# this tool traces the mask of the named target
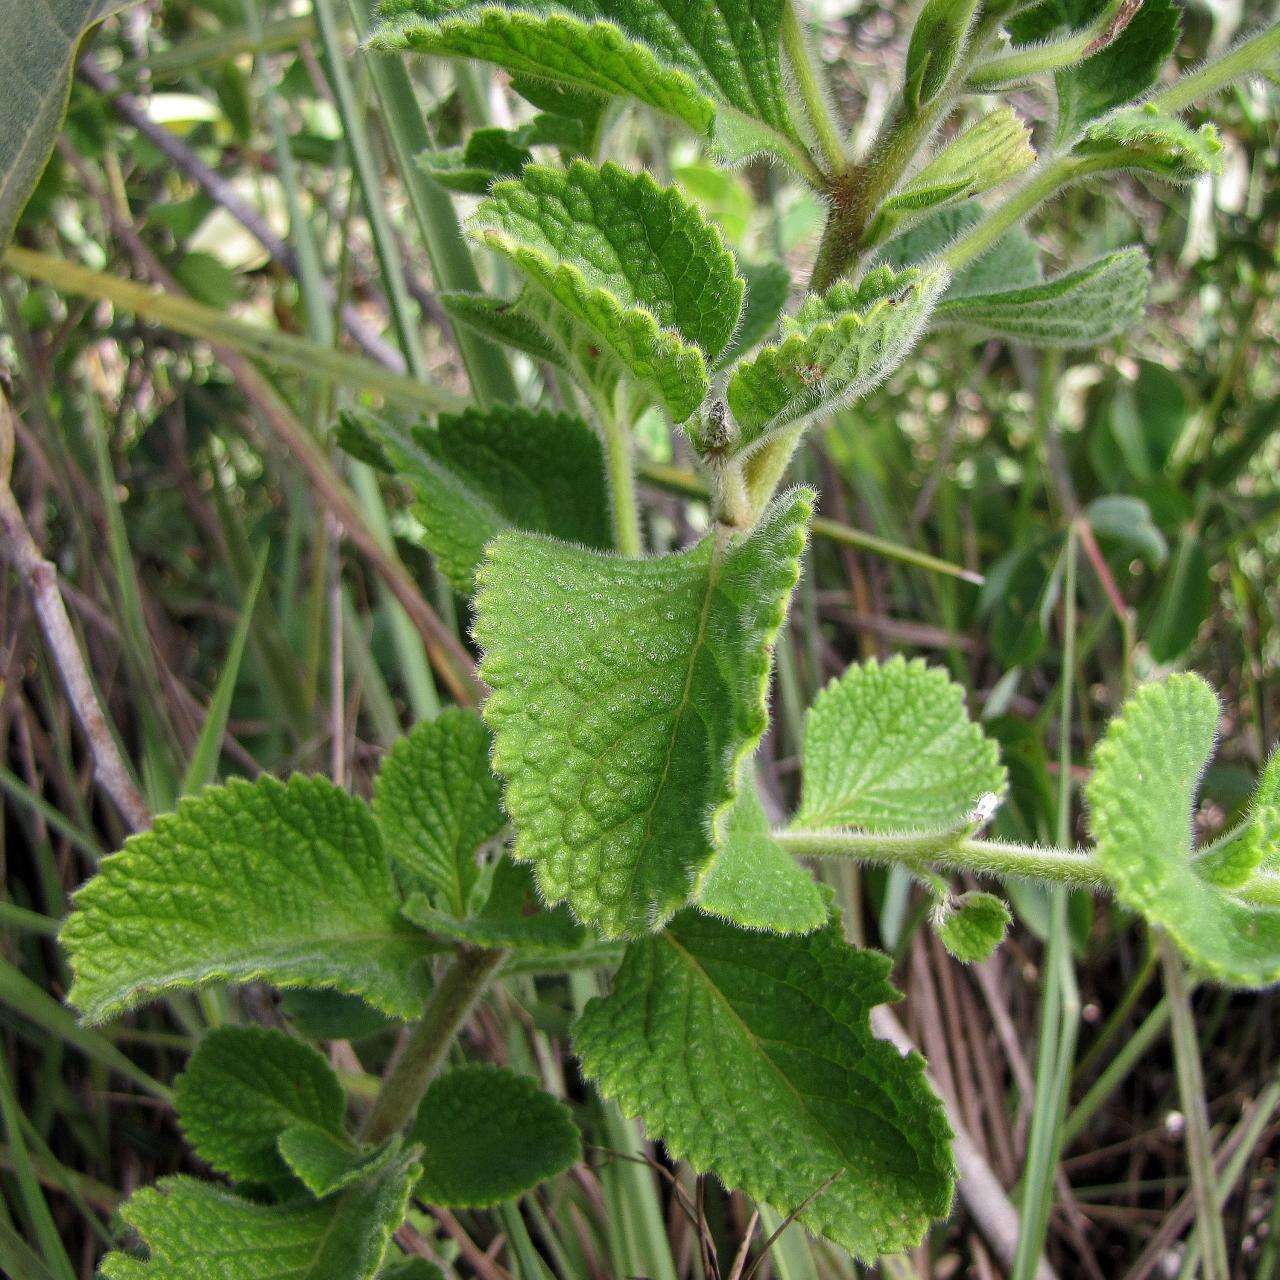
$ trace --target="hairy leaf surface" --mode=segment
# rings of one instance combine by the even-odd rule
[[[422,427],[410,430],[371,415],[344,415],[339,438],[351,452],[406,481],[415,495],[413,512],[420,523],[423,540],[456,590],[470,595],[485,544],[504,528],[522,528],[601,548],[613,545],[602,447],[595,432],[577,417],[504,405],[440,416],[436,429]]]
[[[333,1135],[339,1132],[345,1108],[344,1090],[326,1060],[317,1050],[280,1031],[250,1026],[224,1026],[208,1031],[175,1084],[177,1113],[180,1126],[196,1154],[214,1169],[238,1180],[272,1182],[288,1176],[290,1170],[277,1152],[277,1139],[287,1128],[302,1122]]]
[[[795,164],[803,151],[792,123],[780,63],[782,0],[559,0],[554,4],[541,0],[510,3],[487,0],[387,0],[373,38],[382,49],[407,49],[491,61],[527,78],[548,81],[609,96],[631,97],[679,120],[700,133],[713,137],[728,156],[741,157],[764,148]]]
[[[356,995],[388,1014],[408,1019],[419,1013],[426,990],[424,938],[400,918],[400,896],[373,816],[362,802],[322,778],[296,775],[284,783],[266,775],[252,784],[239,779],[182,801],[175,813],[158,818],[150,831],[129,838],[122,851],[103,860],[98,874],[75,894],[75,909],[61,932],[75,978],[68,998],[90,1021],[99,1022],[171,988],[190,987],[211,981],[267,981],[278,987],[329,988]]]
[[[212,1184],[181,1176],[167,1178],[134,1194],[120,1212],[147,1245],[151,1256],[144,1261],[116,1251],[107,1255],[99,1271],[104,1280],[270,1280],[371,1280],[381,1266],[393,1232],[402,1222],[418,1168],[414,1154],[401,1154],[380,1168],[376,1176],[339,1196],[322,1201],[271,1205],[250,1202]]]
[[[778,933],[807,933],[823,924],[830,912],[821,890],[810,873],[770,836],[770,827],[752,778],[748,776],[740,784],[738,799],[726,820],[723,842],[702,883],[696,900],[699,909],[745,928],[762,929]]]
[[[1082,153],[1111,153],[1119,148],[1125,165],[1172,182],[1190,182],[1205,174],[1217,174],[1222,168],[1222,144],[1213,125],[1207,122],[1194,130],[1176,118],[1161,115],[1153,103],[1141,107],[1114,113],[1089,126],[1076,150]]]
[[[821,415],[826,416],[868,392],[902,362],[918,338],[947,279],[943,273],[893,272],[888,268],[876,268],[857,284],[839,282],[823,295],[808,298],[795,317],[783,320],[783,340],[737,365],[728,383],[727,402],[740,431],[736,451],[749,454],[783,429],[800,427]]]
[[[574,1031],[574,1046],[587,1076],[629,1116],[642,1116],[650,1136],[662,1140],[670,1153],[783,1213],[799,1212],[799,1222],[866,1259],[914,1246],[932,1218],[948,1213],[954,1174],[944,1109],[925,1081],[922,1060],[916,1053],[907,1058],[872,1035],[868,1016],[873,1006],[899,998],[887,979],[891,964],[886,956],[849,947],[835,921],[803,937],[750,933],[686,910],[662,934],[632,943],[609,996],[591,1001]]]
[[[976,963],[988,959],[1001,943],[1011,919],[1009,909],[1001,899],[989,893],[972,891],[962,895],[944,908],[934,923],[935,930],[949,953],[963,963]]]
[[[738,763],[754,749],[767,723],[765,696],[772,644],[795,582],[813,497],[801,489],[778,498],[749,536],[730,538],[715,533],[688,551],[658,559],[626,560],[523,534],[505,533],[491,543],[479,577],[475,631],[485,654],[481,672],[493,691],[483,711],[496,736],[495,766],[507,781],[505,804],[516,826],[515,855],[536,865],[540,892],[551,903],[567,901],[576,915],[610,937],[633,936],[659,927],[687,899],[714,852],[713,836],[734,797]]]
[[[934,315],[936,324],[952,324],[983,333],[1048,347],[1068,347],[1092,345],[1129,329],[1141,318],[1150,281],[1150,272],[1145,253],[1136,247],[1108,254],[1096,261],[1043,282],[986,293],[970,293],[942,301]]]
[[[1244,987],[1261,987],[1280,979],[1280,910],[1244,903],[1200,874],[1192,860],[1194,811],[1199,783],[1212,755],[1221,710],[1214,692],[1198,675],[1182,674],[1140,687],[1109,726],[1095,753],[1095,769],[1086,791],[1098,856],[1121,902],[1164,930],[1190,959],[1220,981]]]
[[[422,154],[417,162],[442,186],[449,190],[469,194],[484,195],[495,181],[517,175],[533,157],[528,148],[530,133],[529,129],[509,130],[497,128],[483,128],[472,131],[465,145]]]
[[[719,231],[674,188],[662,188],[648,175],[631,173],[611,163],[598,167],[577,160],[566,170],[529,165],[519,181],[499,182],[474,216],[471,229],[481,241],[510,258],[525,276],[614,355],[633,379],[657,396],[677,423],[688,417],[700,403],[707,389],[706,363],[725,348],[739,320],[745,286]]]
[[[927,667],[919,658],[908,663],[899,655],[882,664],[874,659],[852,666],[818,695],[806,719],[802,798],[793,826],[812,829],[852,825],[873,830],[903,830],[951,827],[965,820],[983,794],[1003,792],[1006,776],[996,746],[966,714],[963,690],[940,668]]]
[[[456,914],[465,915],[479,871],[476,855],[479,847],[499,835],[506,822],[501,806],[500,784],[489,766],[491,735],[478,713],[453,706],[442,711],[435,720],[424,722],[395,744],[385,758],[374,785],[373,808],[392,858],[422,881]]]
[[[316,1198],[324,1198],[346,1189],[373,1174],[398,1153],[396,1141],[374,1148],[363,1148],[329,1130],[305,1122],[292,1125],[279,1134],[277,1145],[279,1157]]]
[[[470,1065],[449,1071],[431,1084],[422,1101],[412,1131],[412,1138],[423,1145],[422,1174],[418,1195],[440,1206],[485,1207],[513,1198],[572,1166],[581,1156],[581,1138],[567,1106],[541,1088],[528,1076],[490,1065]]]

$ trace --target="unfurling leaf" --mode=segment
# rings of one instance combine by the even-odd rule
[[[950,141],[932,160],[900,186],[881,205],[865,242],[875,245],[904,230],[930,212],[974,198],[1026,170],[1037,158],[1029,142],[1029,129],[1010,107],[1001,107],[984,116]]]
[[[528,147],[531,131],[527,128],[519,130],[485,128],[474,130],[463,147],[450,148],[437,152],[427,152],[418,157],[418,163],[442,186],[449,190],[470,194],[484,195],[496,180],[517,176],[533,156]]]
[[[460,916],[467,913],[471,891],[479,875],[477,850],[500,833],[505,824],[500,797],[500,784],[489,766],[490,734],[477,712],[448,707],[433,721],[424,722],[395,744],[383,761],[374,786],[373,808],[392,859]]]
[[[874,831],[949,828],[967,821],[983,795],[1003,793],[1006,777],[995,743],[966,715],[963,690],[941,669],[896,657],[883,664],[873,659],[853,666],[818,695],[806,720],[802,798],[793,826],[808,829],[854,826]]]
[[[1132,247],[1106,255],[1091,263],[1043,282],[986,293],[968,293],[963,296],[945,299],[935,311],[935,323],[958,326],[981,333],[1048,347],[1074,347],[1097,343],[1133,327],[1142,315],[1151,275],[1144,252]]]
[[[538,900],[531,868],[505,855],[494,868],[489,893],[483,907],[473,915],[461,918],[433,908],[424,895],[412,895],[406,903],[404,914],[415,925],[441,937],[481,947],[507,948],[523,952],[570,952],[584,941],[585,931],[565,907],[544,908]]]
[[[318,1199],[336,1194],[371,1176],[398,1153],[398,1139],[374,1148],[360,1147],[348,1139],[312,1124],[298,1123],[281,1132],[277,1142],[279,1155],[292,1173]]]
[[[385,0],[372,40],[380,50],[406,49],[492,62],[513,72],[525,83],[540,81],[601,96],[633,98],[715,139],[721,151],[737,159],[767,148],[794,165],[804,165],[807,156],[792,121],[780,61],[782,0],[689,0],[668,10],[643,0],[577,0],[557,5],[538,0],[517,3],[489,0]]]
[[[963,54],[972,20],[977,7],[977,0],[926,0],[917,18],[909,41],[904,74],[904,97],[914,113],[932,101],[942,89]]]
[[[97,1023],[170,989],[217,981],[266,981],[276,986],[332,989],[358,996],[389,1015],[408,1019],[420,1012],[427,989],[426,942],[400,915],[400,895],[374,818],[362,802],[322,778],[297,775],[284,784],[266,775],[252,784],[239,779],[180,802],[177,812],[157,818],[151,830],[129,838],[121,852],[104,859],[97,875],[78,891],[62,935],[75,977],[68,998],[88,1020]]]
[[[799,1212],[799,1222],[865,1259],[916,1245],[931,1219],[948,1213],[954,1176],[945,1111],[924,1078],[923,1061],[874,1038],[868,1019],[873,1006],[899,998],[888,980],[889,958],[847,945],[835,920],[809,935],[785,937],[744,931],[689,910],[678,915],[664,933],[631,944],[608,997],[591,1001],[574,1030],[574,1046],[587,1077],[628,1116],[642,1116],[649,1136],[664,1142],[668,1152],[783,1213]]]
[[[735,453],[747,457],[783,430],[798,429],[819,416],[826,416],[864,395],[899,365],[917,340],[946,281],[944,273],[894,272],[885,266],[873,270],[858,284],[839,282],[821,296],[810,297],[794,317],[784,319],[782,341],[739,363],[731,375],[726,398],[738,430]]]
[[[270,1183],[287,1177],[291,1171],[277,1152],[277,1139],[287,1129],[302,1122],[333,1135],[339,1133],[346,1103],[341,1085],[323,1056],[315,1049],[281,1032],[257,1027],[224,1026],[211,1030],[202,1040],[175,1084],[177,1117],[184,1134],[198,1156],[217,1171],[237,1180]]]
[[[1220,173],[1222,145],[1214,125],[1205,122],[1195,131],[1178,119],[1162,115],[1152,103],[1141,107],[1114,113],[1089,126],[1075,151],[1084,154],[1119,152],[1115,163],[1154,175],[1171,182],[1189,182],[1203,175]]]
[[[171,1177],[135,1193],[120,1211],[123,1218],[139,1235],[150,1251],[146,1261],[116,1251],[106,1255],[99,1271],[104,1280],[273,1280],[372,1280],[381,1266],[393,1233],[402,1221],[418,1170],[414,1153],[399,1153],[379,1168],[375,1175],[339,1195],[320,1201],[296,1201],[278,1206],[251,1202],[214,1185],[186,1177]]]
[[[566,171],[529,165],[520,180],[497,183],[471,223],[475,237],[508,258],[562,316],[532,314],[589,386],[599,377],[594,368],[606,351],[629,378],[655,396],[677,423],[689,417],[702,401],[708,387],[707,364],[727,346],[741,315],[744,284],[719,231],[674,188],[661,188],[647,173],[631,173],[612,164],[596,167],[576,160]],[[566,340],[561,329],[565,318],[591,341]],[[536,300],[521,299],[525,311]]]
[[[989,893],[971,891],[944,905],[933,921],[936,933],[949,953],[962,963],[978,963],[990,957],[1001,943],[1011,919],[1010,911],[1001,899]]]
[[[725,822],[724,841],[707,871],[695,903],[702,910],[742,927],[780,933],[808,933],[825,922],[829,913],[827,902],[812,875],[773,839],[753,781],[749,776],[740,783],[738,799]]]
[[[422,1145],[422,1173],[418,1194],[427,1201],[438,1206],[484,1207],[517,1197],[547,1179],[570,1168],[581,1156],[581,1139],[568,1108],[526,1076],[492,1065],[471,1065],[452,1070],[433,1082],[423,1098],[410,1136]]]
[[[420,523],[423,541],[457,591],[470,595],[485,544],[504,528],[522,528],[601,548],[612,546],[609,505],[602,448],[596,433],[577,417],[504,405],[439,417],[435,430],[424,426],[409,430],[370,415],[345,414],[339,429],[339,440],[350,452],[406,481],[414,493],[413,513]]]
[[[1249,903],[1212,882],[1214,865],[1207,879],[1193,859],[1193,821],[1198,785],[1212,754],[1221,710],[1214,692],[1200,677],[1186,673],[1141,687],[1110,724],[1096,751],[1094,772],[1086,791],[1098,857],[1121,902],[1167,933],[1188,958],[1218,980],[1232,986],[1261,987],[1280,979],[1280,909]]]
[[[567,901],[577,917],[611,937],[634,936],[659,927],[691,896],[733,800],[739,763],[755,749],[767,722],[765,699],[772,644],[795,583],[812,497],[801,489],[778,498],[749,535],[732,537],[719,530],[688,551],[657,559],[625,560],[538,537],[506,532],[491,543],[479,579],[475,633],[485,653],[481,672],[493,690],[483,713],[495,732],[495,767],[506,779],[505,803],[516,827],[515,856],[535,864],[541,894],[551,903]]]

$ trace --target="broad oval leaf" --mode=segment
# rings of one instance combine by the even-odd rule
[[[924,330],[935,302],[947,283],[945,272],[922,273],[912,269],[898,274],[885,266],[871,271],[858,285],[840,281],[823,295],[809,298],[795,317],[784,320],[782,341],[737,364],[728,382],[727,401],[739,432],[735,452],[748,456],[784,430],[798,429],[820,416],[827,416],[864,395],[901,363]]]
[[[246,1280],[373,1280],[386,1256],[393,1232],[401,1225],[418,1171],[415,1152],[387,1160],[374,1176],[332,1199],[271,1205],[248,1201],[218,1186],[182,1176],[165,1179],[134,1194],[120,1212],[150,1250],[146,1261],[115,1251],[105,1257],[98,1273],[106,1280]]]
[[[707,386],[706,362],[716,357],[730,340],[741,314],[744,284],[719,230],[674,188],[661,188],[648,174],[631,173],[611,163],[598,167],[577,160],[566,170],[529,165],[520,180],[497,183],[472,220],[472,232],[483,242],[511,259],[522,273],[618,359],[630,376],[657,396],[677,423],[688,417],[703,399]]]
[[[1195,674],[1182,674],[1140,687],[1110,724],[1095,753],[1094,772],[1086,791],[1097,855],[1120,901],[1169,935],[1187,957],[1222,983],[1257,988],[1280,980],[1280,909],[1249,904],[1212,883],[1193,863],[1193,822],[1198,786],[1212,755],[1221,711],[1215,694],[1205,681]]]
[[[955,325],[981,333],[1047,347],[1071,347],[1095,344],[1131,328],[1141,318],[1150,281],[1150,271],[1145,253],[1135,247],[1106,255],[1089,264],[1048,280],[1005,289],[944,299],[934,313],[934,323]]]
[[[485,544],[505,528],[522,528],[605,549],[613,544],[603,449],[595,432],[577,416],[497,405],[439,417],[435,430],[424,426],[407,430],[388,420],[367,414],[344,413],[338,439],[351,453],[392,473],[409,486],[415,499],[412,510],[421,527],[421,538],[455,589],[470,595]]]
[[[385,757],[374,784],[373,807],[388,850],[395,862],[425,884],[456,914],[465,915],[478,874],[477,851],[501,832],[506,822],[501,806],[500,784],[489,766],[491,735],[477,712],[454,707],[443,710],[435,720],[424,722],[394,745]]]
[[[302,1122],[332,1134],[339,1133],[345,1108],[345,1093],[325,1058],[314,1048],[280,1031],[256,1027],[223,1026],[210,1031],[198,1045],[185,1070],[175,1081],[177,1119],[189,1144],[210,1167],[240,1181],[273,1182],[288,1176],[290,1170],[277,1152],[277,1139],[287,1129]]]
[[[680,4],[647,0],[574,0],[553,4],[540,0],[517,3],[489,0],[385,0],[372,39],[376,47],[389,50],[407,49],[493,62],[521,76],[613,96],[633,98],[679,120],[701,134],[714,137],[723,153],[741,159],[765,147],[796,166],[813,168],[792,122],[780,61],[782,0],[684,0]]]
[[[746,537],[716,532],[688,551],[657,559],[626,560],[523,534],[505,533],[491,543],[479,577],[475,634],[485,653],[481,673],[493,690],[483,711],[495,734],[494,766],[506,779],[505,804],[516,826],[515,856],[535,863],[539,887],[548,903],[566,901],[578,917],[610,937],[633,936],[660,927],[689,897],[715,850],[713,837],[733,799],[739,762],[754,750],[767,723],[765,696],[773,642],[795,582],[813,495],[805,489],[781,496]]]
[[[422,1175],[417,1194],[434,1205],[457,1207],[486,1207],[514,1198],[575,1164],[581,1157],[581,1138],[568,1108],[528,1077],[503,1068],[476,1064],[455,1069],[436,1079],[426,1091],[410,1134],[422,1147]]]
[[[801,806],[792,825],[809,829],[852,825],[875,831],[947,828],[965,822],[983,794],[1003,792],[1007,778],[996,745],[966,714],[963,690],[940,668],[927,667],[920,658],[909,662],[898,656],[882,664],[874,659],[852,666],[818,695],[806,719]]]
[[[776,933],[807,933],[823,924],[829,913],[826,898],[808,870],[771,837],[769,824],[750,774],[740,782],[738,799],[725,821],[723,841],[702,882],[695,902],[699,909],[744,928],[761,929]]]
[[[378,829],[366,805],[323,778],[296,775],[284,783],[266,775],[252,784],[238,779],[180,802],[177,812],[157,818],[152,829],[130,838],[74,896],[74,910],[61,932],[75,976],[68,998],[90,1022],[100,1022],[168,990],[215,981],[245,982],[264,980],[276,986],[333,989],[357,996],[392,1016],[408,1019],[420,1012],[427,989],[425,938],[400,918],[400,897]]]
[[[892,964],[886,956],[848,946],[835,920],[809,935],[785,937],[744,931],[686,910],[661,934],[631,944],[609,996],[590,1001],[572,1037],[585,1074],[629,1116],[642,1116],[649,1135],[664,1142],[668,1152],[783,1213],[798,1212],[800,1222],[864,1259],[913,1247],[932,1219],[948,1214],[954,1176],[945,1111],[925,1080],[923,1059],[913,1053],[905,1058],[872,1035],[869,1018],[873,1006],[899,998],[887,979]]]

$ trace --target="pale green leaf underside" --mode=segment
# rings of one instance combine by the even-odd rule
[[[240,1181],[273,1182],[288,1176],[290,1170],[277,1153],[277,1138],[288,1128],[302,1122],[332,1134],[339,1132],[345,1108],[344,1090],[324,1057],[310,1046],[282,1032],[263,1028],[226,1026],[213,1029],[202,1040],[175,1084],[177,1117],[186,1138],[198,1156],[215,1170]]]
[[[934,313],[935,324],[953,324],[983,333],[1048,347],[1070,347],[1094,344],[1129,329],[1141,318],[1150,280],[1150,270],[1143,250],[1131,248],[1106,255],[1087,265],[1042,282],[996,292],[945,299]]]
[[[346,1189],[372,1175],[397,1153],[397,1145],[393,1143],[374,1148],[359,1148],[349,1140],[312,1124],[297,1123],[283,1131],[276,1142],[279,1155],[290,1171],[316,1198],[324,1198]]]
[[[378,830],[366,805],[326,780],[297,775],[285,783],[266,776],[251,784],[239,779],[182,801],[175,813],[158,818],[151,830],[131,838],[74,897],[75,909],[61,932],[75,977],[68,998],[90,1022],[100,1022],[165,991],[214,981],[245,982],[264,980],[278,987],[330,988],[358,996],[392,1016],[410,1018],[420,1011],[426,990],[424,939],[400,918],[400,898]]]
[[[589,1003],[573,1034],[585,1074],[629,1116],[642,1116],[649,1136],[663,1141],[670,1154],[787,1214],[832,1180],[798,1216],[801,1223],[866,1259],[916,1245],[931,1219],[948,1213],[954,1176],[944,1109],[925,1081],[922,1060],[916,1053],[905,1059],[870,1033],[870,1008],[898,997],[888,980],[889,958],[846,945],[835,922],[810,935],[786,937],[747,932],[687,910],[662,934],[632,943],[609,996]]]
[[[940,668],[931,668],[918,659],[908,662],[898,655],[883,664],[873,659],[853,666],[819,693],[806,718],[801,806],[793,825],[800,828],[855,826],[877,831],[946,828],[965,821],[983,794],[1003,792],[1006,776],[995,745],[966,714],[963,690]]]
[[[1198,675],[1183,674],[1141,687],[1109,726],[1095,753],[1095,769],[1086,791],[1097,855],[1121,902],[1167,933],[1190,959],[1222,983],[1257,988],[1280,980],[1280,910],[1249,905],[1203,879],[1192,862],[1194,809],[1199,783],[1212,755],[1221,708],[1213,691]]]
[[[1029,167],[1037,158],[1029,142],[1029,130],[1013,109],[1006,106],[990,112],[955,137],[933,159],[894,191],[881,205],[868,241],[875,244],[901,231],[927,213],[975,197],[1003,183]]]
[[[598,438],[588,425],[572,415],[497,405],[440,417],[434,430],[424,427],[407,430],[387,420],[367,415],[345,414],[338,438],[353,451],[374,461],[410,486],[422,540],[456,590],[470,595],[485,544],[504,528],[522,528],[601,548],[613,545],[603,452]]]
[[[435,1206],[484,1207],[514,1198],[573,1165],[581,1156],[581,1140],[569,1109],[527,1076],[496,1066],[472,1065],[450,1071],[433,1082],[423,1099],[411,1135],[423,1148],[419,1196]]]
[[[879,267],[857,286],[840,282],[821,297],[811,297],[794,318],[784,322],[784,335],[780,344],[768,346],[735,368],[727,385],[727,402],[740,433],[738,451],[748,454],[780,431],[801,426],[820,416],[825,416],[864,395],[899,365],[917,340],[946,281],[945,273],[895,273]]]
[[[404,907],[404,916],[418,927],[441,937],[476,946],[511,949],[521,952],[569,952],[580,946],[586,933],[564,905],[547,910],[538,900],[532,868],[504,855],[494,868],[489,894],[481,911],[463,918],[438,910],[421,894],[411,895]]]
[[[566,170],[529,165],[519,181],[498,182],[471,222],[474,235],[509,258],[530,281],[584,328],[625,367],[631,377],[657,396],[677,422],[689,416],[706,395],[706,363],[726,346],[740,318],[744,285],[719,231],[677,189],[660,187],[645,173],[631,173],[612,164],[596,167],[577,160]]]
[[[526,144],[532,130],[511,131],[495,128],[483,128],[472,131],[464,147],[454,147],[418,155],[418,164],[428,172],[437,183],[449,190],[470,194],[484,195],[495,180],[517,175],[533,157]]]
[[[828,915],[827,903],[813,876],[770,836],[770,827],[750,775],[740,782],[738,799],[725,819],[723,842],[708,870],[697,895],[696,905],[702,910],[744,928],[762,929],[777,933],[807,933],[824,923]]]
[[[454,707],[445,709],[435,720],[422,723],[393,746],[383,762],[374,785],[373,806],[390,856],[458,915],[467,913],[470,895],[479,874],[477,850],[500,833],[506,822],[501,806],[500,785],[489,765],[490,733],[478,713]]]
[[[519,302],[478,293],[453,292],[439,294],[439,301],[452,319],[485,336],[534,358],[559,367],[566,367],[566,357],[537,319],[522,310]]]
[[[1080,152],[1111,151],[1121,147],[1129,166],[1174,182],[1189,182],[1205,174],[1218,174],[1222,167],[1222,144],[1213,125],[1207,122],[1194,130],[1176,118],[1161,115],[1152,103],[1145,106],[1114,113],[1091,125],[1075,149]]]
[[[416,1158],[402,1154],[379,1169],[377,1175],[340,1196],[321,1201],[271,1205],[249,1202],[217,1186],[186,1177],[167,1178],[134,1194],[121,1211],[126,1222],[137,1231],[151,1251],[145,1262],[118,1252],[109,1253],[99,1268],[103,1280],[300,1280],[371,1280],[381,1266],[393,1232],[402,1222],[417,1170]]]
[[[481,673],[493,690],[484,712],[495,733],[495,766],[506,779],[505,803],[516,827],[515,856],[535,864],[540,892],[549,903],[567,901],[577,917],[611,937],[633,936],[660,927],[687,899],[714,852],[713,827],[733,799],[739,761],[755,748],[767,722],[765,696],[773,642],[795,582],[813,497],[801,489],[776,500],[750,535],[727,540],[715,534],[685,552],[657,559],[626,560],[523,534],[504,533],[491,544],[479,577],[475,633],[485,653]]]
[[[935,930],[949,953],[963,963],[978,963],[990,957],[1001,943],[1011,919],[1010,912],[1002,900],[989,893],[973,891],[964,894],[947,906],[934,923]]]
[[[800,149],[789,112],[780,62],[782,0],[566,0],[513,4],[471,0],[389,0],[373,39],[380,48],[413,50],[485,60],[521,74],[613,96],[631,97],[683,122],[699,133],[714,136],[723,151],[735,158],[767,147],[794,164]]]
[[[85,30],[121,5],[120,0],[0,0],[0,26],[8,38],[0,44],[0,70],[5,88],[0,97],[0,251],[8,242],[18,219],[44,169],[66,111],[74,58]]]

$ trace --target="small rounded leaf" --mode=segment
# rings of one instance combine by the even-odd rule
[[[581,1140],[568,1107],[541,1089],[532,1079],[509,1070],[486,1065],[471,1065],[448,1072],[432,1083],[424,1097],[412,1131],[412,1140],[423,1145],[420,1197],[438,1206],[485,1207],[517,1196],[570,1167],[581,1157]]]
[[[1000,898],[986,892],[968,892],[944,907],[934,924],[938,937],[951,955],[965,963],[976,963],[989,958],[1001,943],[1011,919],[1009,910]]]

